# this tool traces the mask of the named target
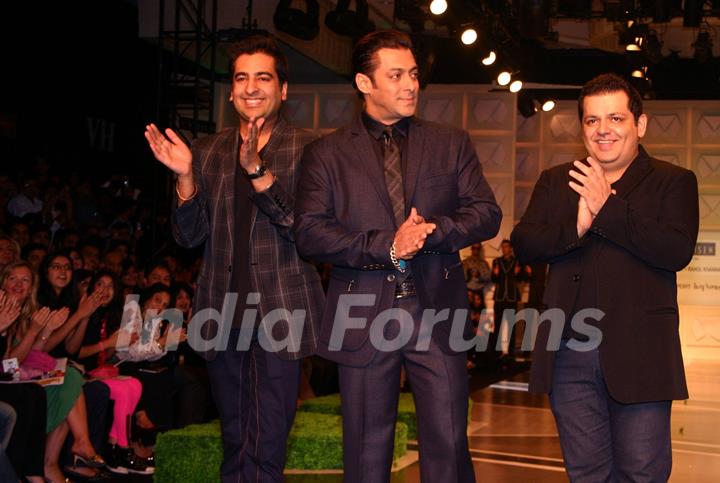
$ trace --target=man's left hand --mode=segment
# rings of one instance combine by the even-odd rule
[[[247,126],[247,131],[240,150],[239,161],[242,168],[247,172],[254,172],[257,166],[261,165],[262,161],[259,156],[258,151],[258,141],[260,132],[265,121],[265,118],[249,118]]]
[[[606,178],[603,169],[598,162],[591,157],[587,158],[589,166],[579,160],[574,162],[574,166],[580,171],[570,170],[569,174],[578,182],[570,181],[569,183],[570,187],[586,200],[587,206],[593,216],[597,216],[611,194],[615,194]]]

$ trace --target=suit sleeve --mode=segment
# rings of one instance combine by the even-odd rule
[[[487,240],[493,237],[498,233],[502,217],[502,212],[496,201],[493,193],[482,173],[481,165],[473,147],[469,135],[465,132],[459,148],[457,168],[458,172],[458,195],[459,205],[454,214],[450,216],[433,216],[427,220],[436,224],[437,228],[427,239],[423,248],[423,252],[437,252],[454,253],[465,247],[477,242]]]
[[[280,178],[276,178],[272,185],[267,190],[252,193],[250,197],[260,211],[264,213],[275,227],[280,236],[290,241],[294,241],[294,237],[292,233],[292,227],[294,219],[293,213],[295,201],[291,190],[286,189],[285,184]],[[292,171],[294,172],[295,166]]]
[[[578,238],[576,219],[559,220],[553,210],[558,194],[553,192],[550,173],[544,171],[536,184],[526,211],[519,222],[515,227],[511,235],[511,241],[516,255],[523,263],[544,262],[563,255],[583,245],[585,240]]]
[[[180,246],[187,248],[192,248],[201,244],[208,236],[210,232],[210,227],[207,202],[206,189],[200,170],[201,158],[197,150],[193,147],[192,151],[193,159],[192,167],[194,180],[196,184],[197,192],[193,198],[179,206],[177,196],[173,196],[172,225],[172,229],[173,237]]]
[[[392,268],[389,256],[389,251],[394,238],[394,232],[390,230],[352,231],[346,229],[335,216],[333,196],[330,182],[331,176],[325,161],[314,147],[312,144],[305,148],[301,163],[299,180],[296,195],[294,232],[297,249],[301,255],[318,262],[324,262],[339,266],[362,269],[383,267]]]
[[[590,230],[594,233],[605,238],[622,247],[651,266],[671,271],[679,271],[689,263],[693,255],[699,227],[698,188],[696,176],[693,172],[685,170],[681,175],[673,177],[665,190],[655,195],[657,200],[661,204],[660,215],[656,217],[651,217],[633,208],[632,204],[620,197],[611,195],[596,217]]]

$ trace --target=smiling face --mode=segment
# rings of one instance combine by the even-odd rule
[[[638,154],[639,146],[639,141],[645,134],[647,123],[647,118],[644,114],[640,115],[636,121],[629,108],[629,97],[624,91],[618,91],[585,97],[583,101],[583,138],[588,154],[600,163],[611,182],[618,179]]]
[[[230,98],[242,121],[246,122],[251,118],[265,117],[266,121],[273,121],[278,114],[281,104],[287,97],[287,83],[281,84],[275,66],[275,58],[261,52],[250,54],[242,54],[235,60],[231,94]]]
[[[47,280],[54,290],[58,293],[70,283],[72,279],[72,263],[69,258],[62,256],[57,256],[52,259],[48,265]]]
[[[183,290],[179,290],[176,296],[175,307],[185,313],[189,311],[191,307],[191,299],[188,293]]]
[[[23,304],[30,294],[32,289],[34,278],[33,274],[29,268],[24,266],[19,266],[11,270],[4,282],[2,288],[8,295],[20,303]]]
[[[380,48],[375,55],[375,69],[371,77],[359,72],[355,79],[358,89],[363,93],[366,104],[365,108],[368,115],[380,122],[387,125],[391,125],[403,118],[413,116],[416,110],[419,87],[418,68],[412,52],[408,49],[400,49]]]

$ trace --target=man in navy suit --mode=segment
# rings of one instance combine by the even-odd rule
[[[529,391],[549,394],[569,478],[574,482],[620,481],[667,481],[671,468],[670,422],[671,400],[688,398],[678,331],[676,272],[684,268],[693,256],[698,230],[698,186],[693,172],[650,157],[638,141],[645,135],[647,123],[639,93],[622,78],[608,73],[588,82],[581,91],[578,107],[588,159],[551,168],[541,174],[527,209],[511,237],[517,256],[524,263],[541,261],[550,263],[543,303],[550,309],[560,309],[567,315],[558,351],[550,349],[560,341],[550,340],[551,324],[540,324],[534,350]],[[602,311],[580,325],[572,318],[586,308]]]
[[[460,129],[419,120],[414,115],[419,94],[418,69],[408,35],[395,31],[376,31],[360,39],[353,52],[354,82],[365,103],[364,110],[351,124],[308,145],[304,151],[296,198],[295,237],[298,250],[309,258],[333,264],[326,309],[320,328],[319,354],[338,362],[344,431],[344,481],[370,483],[389,481],[401,370],[404,366],[417,407],[421,479],[426,482],[475,482],[467,441],[468,390],[465,349],[452,342],[471,333],[463,268],[458,250],[497,235],[502,214],[484,177],[469,135]],[[436,315],[432,325],[425,325],[424,311]]]

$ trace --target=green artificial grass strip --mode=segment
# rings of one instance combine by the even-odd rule
[[[417,425],[416,410],[412,394],[407,392],[401,392],[399,398],[397,420],[407,425],[408,431],[407,439],[412,440],[417,440]],[[304,412],[319,413],[341,415],[341,401],[339,393],[321,397],[305,400],[297,411]],[[468,419],[469,423],[473,402],[469,398]]]
[[[201,483],[218,480],[223,453],[219,421],[213,421],[207,424],[193,425],[180,429],[158,434],[155,451],[156,470],[154,476],[154,483],[194,482]]]
[[[214,481],[219,473],[222,456],[222,447],[219,422],[214,421],[206,424],[190,426],[158,435],[155,452],[156,468],[154,479],[155,483],[167,483],[181,481],[188,483]],[[288,440],[288,447],[286,469],[297,470],[322,470],[343,469],[342,433],[342,421],[341,416],[309,412],[298,412]],[[405,424],[397,422],[393,452],[393,462],[407,453],[408,428]]]

